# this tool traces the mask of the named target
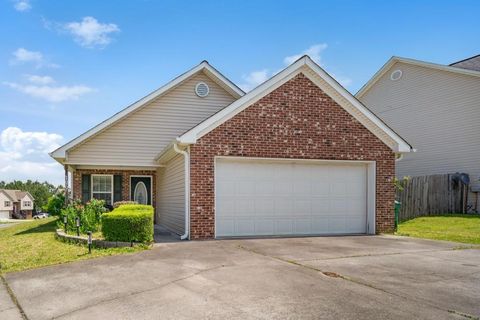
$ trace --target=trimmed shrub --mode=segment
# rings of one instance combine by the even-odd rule
[[[113,206],[114,209],[124,205],[135,204],[139,204],[135,201],[118,201],[114,203]]]
[[[127,205],[122,205],[111,212],[102,215],[102,232],[106,241],[122,241],[129,242],[133,241],[138,242],[148,243],[153,241],[153,221],[154,211],[153,207],[148,205],[129,204]]]

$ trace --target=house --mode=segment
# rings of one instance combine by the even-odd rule
[[[406,154],[396,165],[398,176],[418,176],[461,172],[469,174],[472,188],[479,188],[480,168],[480,149],[479,145],[480,127],[480,55],[451,64],[450,66],[403,58],[393,57],[357,92],[356,97],[394,130],[415,146],[417,152]],[[475,206],[477,193],[468,195],[471,206]]]
[[[32,195],[28,192],[18,190],[14,190],[0,189],[0,220],[13,218],[30,219],[32,218],[32,214],[34,207],[34,199]]]
[[[62,164],[72,176],[73,197],[87,201],[92,198],[104,199],[108,204],[124,199],[155,205],[155,222],[182,236],[182,239],[206,239],[245,236],[249,237],[336,234],[370,234],[392,231],[394,224],[393,206],[394,196],[393,181],[396,155],[410,152],[412,147],[364,106],[328,74],[308,57],[304,56],[256,88],[246,94],[205,61],[167,84],[51,153],[52,157]]]

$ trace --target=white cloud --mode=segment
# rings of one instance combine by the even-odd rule
[[[285,57],[283,61],[285,65],[290,65],[304,55],[308,55],[311,59],[317,63],[317,64],[322,65],[321,60],[321,53],[329,46],[325,43],[320,43],[322,44],[316,44],[301,52],[301,53],[290,56]]]
[[[254,71],[249,74],[242,77],[244,79],[245,83],[241,84],[240,87],[245,91],[249,91],[265,81],[269,79],[269,73],[268,69],[262,69],[264,70]]]
[[[15,127],[9,127],[0,132],[0,175],[2,179],[9,181],[14,179],[21,180],[28,179],[46,181],[59,184],[63,182],[63,171],[61,166],[57,164],[48,156],[48,152],[52,151],[60,146],[64,139],[61,135],[53,133],[41,132],[33,132],[23,131],[19,128]]]
[[[71,100],[76,100],[85,94],[95,91],[94,89],[83,85],[63,86],[50,85],[54,82],[54,79],[48,76],[40,77],[42,76],[31,76],[27,79],[34,84],[21,84],[13,82],[3,82],[3,84],[9,87],[32,97],[43,99],[50,102],[61,102]]]
[[[293,63],[304,55],[308,55],[311,59],[324,68],[329,69],[328,67],[325,67],[322,61],[322,54],[329,46],[325,43],[321,43],[319,44],[315,44],[297,54],[285,57],[283,60],[284,65],[288,66]],[[239,85],[243,90],[247,92],[267,80],[280,71],[280,70],[275,71],[271,71],[267,69],[261,69],[263,70],[254,71],[242,77],[245,82]],[[331,72],[328,73],[346,88],[353,82],[350,78],[343,76],[338,76]]]
[[[21,12],[30,10],[31,9],[31,5],[29,0],[15,0],[14,3],[14,7],[17,11],[21,11]]]
[[[25,155],[38,154],[43,155],[48,153],[59,147],[64,138],[61,135],[53,133],[41,132],[25,132],[16,127],[8,127],[1,132],[0,137],[0,145],[5,153],[7,152],[14,156],[15,159],[23,158]]]
[[[17,50],[13,52],[14,58],[14,62],[24,63],[25,62],[34,62],[39,63],[43,62],[43,57],[42,53],[34,51],[30,51],[26,49],[22,48],[18,48]]]
[[[30,75],[25,75],[28,81],[35,84],[45,85],[55,83],[55,81],[52,77],[48,76]]]
[[[34,63],[37,68],[44,67],[58,68],[59,66],[55,64],[50,63],[46,60],[41,52],[35,51],[31,51],[24,48],[19,48],[12,53],[13,59],[9,62],[14,65],[17,64]]]
[[[115,24],[111,23],[100,23],[93,17],[84,17],[81,22],[72,22],[64,24],[64,28],[74,36],[75,41],[81,45],[81,46],[89,48],[100,47],[102,48],[108,45],[112,40],[110,36],[111,33],[119,32],[120,31],[119,27]]]
[[[91,88],[86,86],[80,85],[68,86],[30,85],[24,85],[16,83],[8,82],[3,83],[11,88],[28,95],[33,97],[40,98],[46,100],[50,102],[60,102],[70,100],[77,100],[80,96],[90,92],[95,91]]]

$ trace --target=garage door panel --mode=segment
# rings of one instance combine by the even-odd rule
[[[293,182],[293,194],[296,195],[306,195],[304,194],[310,195],[311,193],[311,185],[309,181],[303,180],[298,180]]]
[[[255,192],[255,184],[253,181],[243,180],[238,180],[237,183],[237,190],[238,194],[243,195],[253,195]]]
[[[309,199],[296,199],[298,200],[294,200],[294,208],[292,213],[294,216],[301,215],[310,215],[312,211],[312,201]]]
[[[219,159],[216,165],[216,236],[250,236],[289,235],[366,233],[366,165],[326,163],[310,163],[264,160],[235,160]]]
[[[364,232],[365,226],[365,222],[366,224],[364,217],[349,217],[346,225],[347,229],[348,232],[353,233],[360,233]]]
[[[347,226],[347,221],[346,217],[330,216],[328,219],[328,230],[333,233],[344,233],[348,230],[346,226]]]
[[[311,234],[311,228],[312,222],[310,216],[309,218],[299,219],[298,218],[295,222],[295,226],[294,233],[297,234]]]
[[[274,225],[275,221],[272,217],[271,219],[265,218],[257,218],[255,222],[255,231],[254,235],[271,235],[275,234],[275,227]]]
[[[244,215],[254,215],[256,212],[255,206],[255,202],[253,199],[249,198],[246,198],[242,199],[238,199],[235,203],[235,212],[241,216]]]
[[[281,181],[281,180],[274,184],[274,193],[280,195],[289,195],[293,192],[293,188],[292,184],[288,181]]]
[[[256,195],[266,195],[266,196],[275,194],[274,189],[275,184],[274,183],[273,181],[259,181],[255,183],[255,191]],[[261,177],[256,177],[256,179],[261,179]]]
[[[275,202],[274,209],[274,214],[277,216],[291,216],[294,210],[294,206],[293,199],[285,198],[277,198],[279,199],[275,199],[274,204]]]
[[[275,221],[275,234],[286,234],[284,235],[294,234],[294,220],[292,219],[279,219]]]
[[[328,183],[326,182],[328,178],[323,180],[316,180],[317,178],[312,177],[312,179],[316,179],[312,181],[311,188],[311,195],[314,196],[328,196],[330,193],[330,187]]]
[[[255,199],[255,209],[258,216],[266,215],[270,215],[274,214],[275,203],[274,198],[261,198],[259,199]]]

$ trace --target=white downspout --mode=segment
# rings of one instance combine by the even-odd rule
[[[173,145],[174,151],[184,156],[184,160],[185,182],[185,233],[181,236],[181,240],[184,240],[189,238],[189,228],[190,222],[189,224],[190,216],[190,205],[189,201],[190,195],[190,176],[189,171],[190,165],[189,156],[189,152],[180,149],[176,143]]]

